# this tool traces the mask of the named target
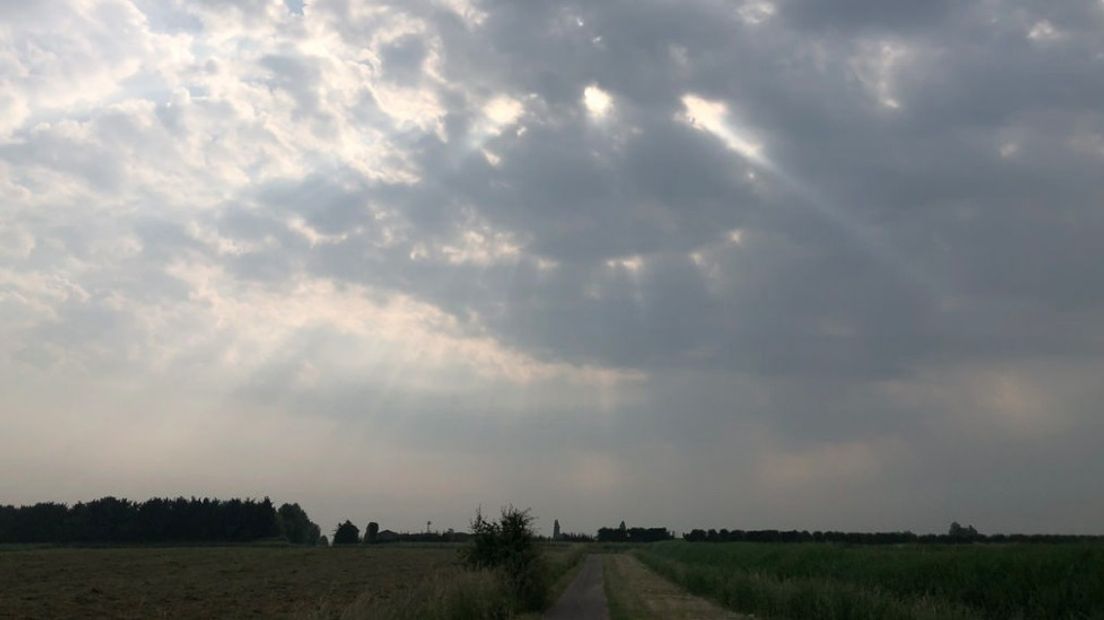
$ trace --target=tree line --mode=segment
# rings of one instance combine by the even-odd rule
[[[561,542],[568,542],[578,543],[595,542],[595,537],[588,534],[572,532],[565,532],[560,534],[559,538],[552,539]]]
[[[887,544],[950,544],[973,543],[1055,543],[1082,542],[1092,540],[1104,540],[1101,536],[1038,534],[996,534],[988,535],[980,533],[971,525],[963,526],[954,521],[946,534],[916,534],[910,531],[892,532],[860,532],[785,530],[695,529],[682,535],[684,540],[692,542],[741,542],[796,543],[819,542],[872,545]]]
[[[68,505],[49,501],[27,506],[0,505],[0,543],[166,543],[189,542],[250,542],[265,539],[282,539],[295,544],[318,544],[321,530],[297,504],[284,504],[277,510],[269,498],[262,499],[154,498],[141,502],[111,497]]]
[[[597,541],[602,542],[625,542],[640,543],[655,542],[672,539],[673,535],[666,527],[637,527],[627,528],[623,520],[617,528],[602,527],[598,530]]]
[[[269,499],[155,498],[140,502],[110,497],[70,505],[54,502],[45,502],[27,506],[0,505],[0,543],[123,544],[139,543],[248,542],[269,539],[304,545],[329,544],[318,527],[298,504],[285,503],[277,509]],[[681,537],[688,542],[758,542],[781,543],[823,542],[853,544],[1051,543],[1104,541],[1104,536],[1041,534],[981,534],[974,527],[954,522],[945,534],[916,534],[910,531],[890,532],[859,532],[788,530],[694,529]],[[349,520],[337,526],[333,536],[334,545],[400,542],[467,542],[474,535],[465,532],[443,531],[407,532],[380,531],[378,523],[370,522],[361,538],[359,528]],[[623,520],[617,528],[603,527],[597,531],[598,542],[646,543],[673,539],[674,535],[664,527],[626,527]],[[584,542],[595,539],[583,534],[561,534],[557,540]]]
[[[352,521],[347,520],[335,528],[332,541],[334,545],[377,544],[400,542],[441,543],[453,543],[466,542],[471,539],[472,534],[455,531],[451,528],[445,531],[405,532],[396,532],[388,530],[380,531],[378,522],[369,522],[362,538],[360,529]]]

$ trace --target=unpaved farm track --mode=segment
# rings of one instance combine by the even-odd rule
[[[557,602],[543,617],[547,620],[609,620],[609,615],[603,580],[603,561],[601,556],[592,554],[586,557],[578,574]]]

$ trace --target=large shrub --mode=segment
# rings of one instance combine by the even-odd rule
[[[539,551],[536,547],[532,523],[533,519],[528,510],[522,510],[510,506],[503,508],[497,521],[485,519],[479,509],[471,525],[473,542],[462,551],[462,558],[469,567],[476,569],[490,569],[497,573],[511,595],[520,611],[537,611],[545,606],[547,594],[547,575]]]

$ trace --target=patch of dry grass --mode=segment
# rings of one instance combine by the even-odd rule
[[[457,545],[399,545],[343,548],[262,547],[242,546],[220,547],[62,548],[0,547],[0,618],[104,618],[123,619],[184,617],[221,618],[301,618],[307,620],[334,620],[422,618],[503,618],[501,583],[492,573],[467,571],[458,567]],[[562,591],[584,553],[584,545],[542,545],[541,551],[548,561],[553,596]]]
[[[350,604],[342,608],[323,607],[302,616],[300,620],[505,620],[513,617],[511,598],[500,577],[490,571],[474,571],[451,566],[423,576],[411,587],[398,592],[382,593],[377,590],[366,590]]]
[[[604,556],[604,581],[611,617],[615,620],[735,620],[741,617],[703,599],[689,594],[679,587],[656,574],[645,566],[634,556],[626,554],[609,554]]]
[[[451,546],[334,548],[252,547],[144,548],[75,549],[66,548],[0,550],[0,618],[144,618],[177,617],[230,618],[295,618],[323,609],[343,609],[366,597],[379,601],[401,598],[427,577],[456,564],[456,548]]]

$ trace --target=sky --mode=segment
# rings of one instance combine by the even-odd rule
[[[299,502],[326,532],[346,518],[398,530],[465,528],[476,508],[530,507],[541,529],[588,532],[623,521],[640,526],[943,531],[953,519],[987,531],[1104,533],[1104,240],[1104,1],[722,0],[484,1],[218,0],[0,0],[0,503],[71,502],[105,496],[245,496]]]

